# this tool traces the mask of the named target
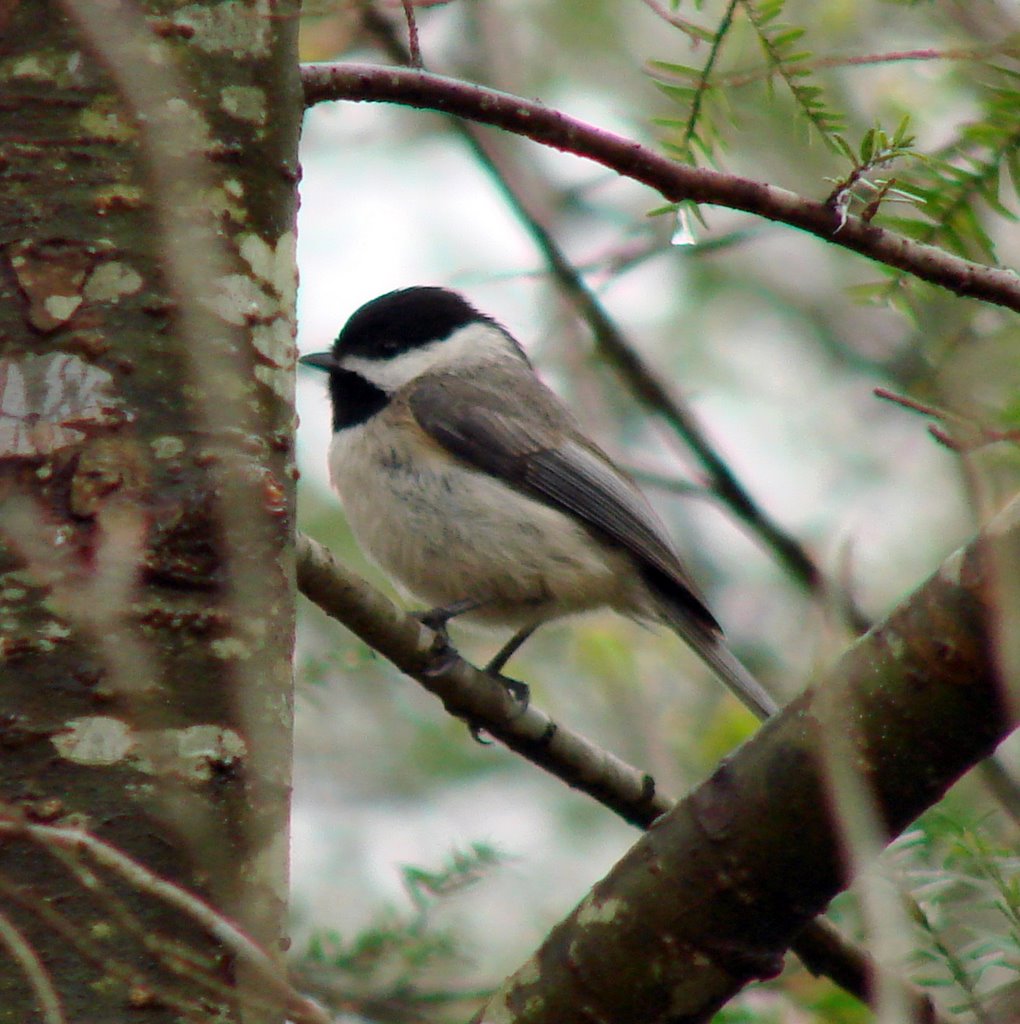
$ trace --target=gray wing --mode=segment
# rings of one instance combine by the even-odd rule
[[[719,627],[683,567],[662,524],[637,486],[595,447],[585,443],[572,417],[554,394],[541,385],[546,401],[530,408],[528,421],[510,413],[498,392],[454,377],[438,376],[411,386],[407,398],[409,409],[424,431],[456,457],[507,482],[518,490],[575,516],[633,554],[652,587],[714,633]],[[550,445],[550,438],[565,436],[581,438]]]

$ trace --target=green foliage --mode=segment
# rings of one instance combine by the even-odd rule
[[[893,848],[909,882],[908,906],[921,936],[915,955],[917,979],[923,984],[940,992],[952,1010],[981,1022],[994,1016],[993,1007],[1020,984],[1020,859],[1013,844],[1001,835],[1006,831],[1001,816],[993,813],[972,821],[940,810],[928,815],[920,827],[900,838]]]
[[[454,852],[438,871],[407,865],[402,870],[402,880],[412,907],[411,912],[388,908],[380,912],[373,923],[349,939],[333,928],[314,932],[295,968],[305,984],[331,1005],[357,1009],[363,1015],[391,1021],[419,1021],[426,1007],[431,1014],[450,1007],[460,1007],[485,995],[486,990],[451,988],[442,983],[443,969],[453,968],[462,973],[466,958],[453,931],[435,926],[432,919],[437,904],[477,883],[503,857],[490,845],[475,842],[467,852]]]
[[[655,123],[675,131],[663,142],[666,150],[685,162],[696,163],[699,156],[711,164],[716,163],[724,138],[721,120],[733,123],[726,95],[732,85],[720,70],[720,57],[724,43],[738,26],[737,14],[742,12],[744,25],[750,26],[764,56],[765,67],[761,76],[771,91],[777,78],[784,84],[803,120],[832,149],[838,149],[836,137],[842,129],[843,117],[827,105],[822,88],[812,78],[812,53],[803,47],[804,28],[780,22],[786,0],[729,0],[714,29],[704,33],[710,47],[704,63],[699,67],[659,60],[650,62],[658,87],[688,111],[684,119],[659,118]]]
[[[689,106],[689,113],[683,122],[662,118],[656,123],[679,129],[679,139],[665,141],[666,148],[685,162],[696,163],[696,152],[711,163],[720,139],[714,127],[714,118],[707,114],[708,101],[722,99],[713,82],[713,74],[724,41],[732,26],[734,13],[740,0],[730,0],[715,30],[705,35],[711,46],[703,67],[698,68],[658,61],[652,62],[652,66],[670,74],[677,81],[657,83],[664,92],[683,106]]]
[[[586,677],[597,681],[602,685],[618,685],[620,680],[632,680],[638,672],[635,649],[618,634],[606,629],[578,629],[574,639],[578,667]]]
[[[757,729],[757,721],[750,711],[736,701],[727,700],[718,702],[715,711],[699,731],[695,741],[698,754],[707,767],[716,764],[730,752],[746,741]]]
[[[822,88],[810,80],[812,52],[797,47],[805,33],[805,29],[780,23],[778,19],[786,0],[742,0],[742,6],[758,37],[770,73],[769,84],[777,76],[785,82],[801,114],[830,148],[836,149],[835,135],[843,128],[843,116],[830,109],[825,102]]]
[[[910,174],[901,177],[902,194],[914,200],[896,217],[883,210],[881,224],[919,241],[938,246],[965,258],[993,264],[998,262],[995,242],[986,224],[989,215],[1015,222],[1018,214],[1006,204],[1020,199],[1020,75],[1008,69],[985,67],[994,81],[978,83],[981,116],[961,126],[955,138],[936,152],[915,163]],[[883,266],[886,279],[857,287],[856,294],[862,301],[893,302],[912,316],[912,299],[906,288],[916,292],[916,285],[902,272]]]
[[[842,989],[835,986],[813,983],[801,1002],[812,1015],[814,1019],[827,1024],[870,1024],[875,1018],[869,1008]]]
[[[828,201],[844,216],[854,212],[869,221],[881,212],[881,225],[985,264],[998,261],[994,237],[987,225],[988,215],[1015,221],[1017,212],[1010,206],[1020,195],[1020,73],[1009,67],[981,63],[982,78],[966,82],[975,92],[980,114],[960,127],[954,138],[932,154],[919,153],[908,129],[910,117],[906,114],[892,133],[877,124],[866,130],[856,148],[848,139],[843,116],[829,104],[815,74],[821,67],[840,67],[840,58],[818,58],[806,44],[806,28],[781,21],[786,0],[727,0],[712,28],[703,30],[708,52],[700,65],[653,59],[649,66],[657,86],[685,111],[683,118],[656,118],[654,123],[669,130],[662,144],[666,151],[683,162],[716,164],[739,124],[735,106],[739,89],[764,81],[771,95],[780,83],[792,99],[798,122],[850,163],[850,173],[837,181]],[[724,45],[742,31],[752,33],[765,60],[760,68],[737,74],[723,66]],[[887,280],[857,288],[858,298],[910,303],[902,293],[907,281],[902,272],[882,267]],[[861,58],[875,64],[907,60],[909,55],[892,53]],[[876,177],[876,172],[907,160],[911,163],[895,177]],[[946,52],[946,58],[980,59],[980,53]],[[1015,56],[1015,46],[1004,41],[1000,53]],[[889,204],[900,204],[894,214]]]
[[[868,222],[876,215],[883,201],[889,198],[917,201],[919,197],[894,186],[896,178],[878,178],[874,172],[889,166],[898,160],[919,156],[914,149],[915,138],[908,133],[910,121],[909,115],[905,115],[891,137],[879,124],[866,131],[856,152],[841,133],[834,136],[835,145],[851,162],[851,171],[846,177],[835,181],[835,186],[827,201],[844,218],[855,201],[864,204],[859,215]]]
[[[778,1013],[762,1014],[758,1008],[745,1005],[742,1000],[736,1000],[718,1012],[713,1018],[713,1024],[770,1024],[778,1019]]]
[[[979,118],[962,126],[954,140],[920,164],[905,185],[919,200],[913,211],[922,217],[886,218],[883,222],[920,240],[938,245],[967,258],[990,262],[996,262],[995,245],[982,223],[981,205],[1000,217],[1015,221],[1016,213],[1005,205],[1002,193],[1008,179],[1010,197],[1020,198],[1020,90],[1017,86],[1020,76],[1006,68],[989,69],[996,82],[984,84],[979,91],[983,109]]]
[[[454,852],[445,866],[439,871],[429,871],[415,866],[405,866],[402,870],[404,885],[418,913],[418,920],[423,922],[426,918],[428,911],[437,899],[459,892],[480,880],[488,870],[501,862],[502,858],[493,846],[476,841],[468,853]]]

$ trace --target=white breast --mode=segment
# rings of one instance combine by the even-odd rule
[[[329,455],[331,481],[342,501],[352,531],[367,555],[428,608],[473,598],[486,603],[468,618],[484,625],[520,626],[608,604],[633,614],[637,600],[632,596],[637,576],[627,556],[600,543],[573,518],[525,496],[431,446],[428,459],[411,456],[410,427],[396,425],[386,411],[366,423],[340,431],[333,438]]]

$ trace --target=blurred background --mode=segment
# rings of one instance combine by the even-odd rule
[[[462,137],[439,115],[374,104],[336,103],[313,107],[305,121],[299,233],[299,347],[305,352],[324,349],[358,305],[386,291],[420,283],[454,287],[509,328],[596,439],[639,479],[670,528],[736,651],[773,692],[789,698],[826,670],[862,625],[887,613],[1017,487],[1016,445],[987,445],[963,457],[931,438],[928,417],[874,397],[877,386],[950,411],[977,429],[1015,427],[1020,416],[1020,336],[1009,312],[903,280],[855,255],[788,228],[723,209],[658,213],[660,197],[591,163],[484,129],[480,134],[512,187],[557,241],[632,345],[693,412],[712,445],[764,513],[807,552],[826,585],[806,586],[716,494],[704,468],[676,432],[639,405],[554,283],[528,231]],[[298,652],[298,725],[293,850],[296,944],[337,969],[351,1020],[463,1020],[473,993],[509,974],[637,838],[612,814],[495,745],[481,746],[427,694],[303,601]],[[466,1],[415,7],[422,55],[428,69],[519,94],[682,157],[691,103],[659,87],[685,81],[650,62],[703,67],[713,46],[666,19],[683,18],[714,33],[731,6],[734,24],[714,56],[718,86],[706,98],[698,128],[718,168],[823,199],[852,166],[821,138],[769,58],[743,4],[526,0],[500,4]],[[1020,133],[993,105],[1017,62],[1020,7],[1008,1],[910,3],[788,2],[779,20],[807,31],[796,43],[853,150],[876,123],[891,135],[907,113],[919,152],[952,156],[968,147],[991,168],[981,186],[917,205],[883,204],[877,224],[910,217],[914,234],[986,262],[1017,263],[1016,186],[1002,170]],[[660,789],[681,796],[756,727],[752,719],[678,641],[606,614],[544,627],[508,668],[553,717],[656,776]],[[886,859],[887,881],[949,915],[949,906],[981,904],[966,869],[946,859],[977,835],[1011,868],[1014,824],[983,778],[973,778]],[[357,550],[327,483],[328,408],[323,379],[303,370],[298,380],[301,527],[389,593],[391,588]],[[303,59],[390,62],[409,36],[401,4],[312,4],[303,20]],[[757,1019],[861,1019],[854,1003],[795,967],[780,982],[752,990],[726,1015],[754,1012]],[[919,197],[936,190],[926,164],[908,159],[875,173]],[[970,998],[917,934],[908,955],[916,975],[951,980],[950,1002]],[[994,964],[965,961],[981,993],[1010,982],[1010,954],[996,946]],[[453,641],[476,663],[486,661],[506,637],[466,632],[453,624]],[[945,917],[962,950],[980,924]],[[836,909],[850,932],[860,927],[849,896]],[[998,131],[971,140],[970,125],[991,123]]]

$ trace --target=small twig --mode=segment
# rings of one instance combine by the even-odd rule
[[[856,598],[853,578],[852,553],[852,543],[848,540],[841,545],[839,553],[837,577],[838,581],[837,600],[847,625],[855,635],[860,636],[867,632],[872,622],[860,607]]]
[[[712,72],[721,52],[723,42],[731,27],[736,7],[740,0],[730,0],[712,37],[709,53],[698,77],[687,120],[683,133],[681,145],[690,153],[693,141],[696,136],[697,124],[705,97],[709,89]]]
[[[642,358],[584,282],[570,272],[569,263],[558,261],[550,248],[547,253],[555,273],[591,328],[600,351],[627,383],[635,397],[681,437],[708,473],[713,491],[773,552],[796,580],[809,591],[822,592],[825,586],[823,574],[806,550],[797,539],[785,532],[752,497],[711,442],[694,413],[681,395],[667,385]]]
[[[935,440],[956,453],[964,454],[998,443],[1020,443],[1020,429],[1001,430],[987,426],[971,418],[967,418],[937,406],[927,404],[881,387],[873,389],[875,396],[919,413],[939,420],[944,424],[951,424],[955,434],[945,428],[929,424],[928,431]]]
[[[6,915],[0,912],[0,944],[6,947],[11,956],[23,973],[34,995],[45,1024],[67,1024],[60,999],[54,987],[47,969],[25,936]]]
[[[939,407],[923,403],[915,399],[897,393],[883,387],[877,387],[873,389],[873,394],[877,397],[913,411],[945,422],[951,418],[951,414]],[[932,437],[941,444],[954,451],[961,451],[960,442],[953,439],[941,428],[934,425],[929,425],[928,430]]]
[[[83,861],[78,852],[51,846],[47,851],[64,865],[65,869],[72,874],[82,890],[87,891],[101,904],[104,910],[128,934],[134,936],[139,943],[154,954],[161,965],[173,973],[186,979],[191,986],[204,988],[219,997],[228,1000],[236,995],[236,989],[218,978],[217,962],[214,956],[199,952],[183,943],[171,940],[143,924],[108,883]]]
[[[705,41],[710,38],[712,33],[690,21],[681,17],[670,10],[657,0],[642,0],[645,5],[664,21],[688,35],[696,44]]]
[[[419,35],[413,0],[401,0],[402,5],[408,29],[408,39],[409,59],[411,66],[420,69],[424,67],[420,47]]]
[[[811,58],[796,62],[797,68],[812,71],[824,69],[878,65],[890,63],[945,60],[954,61],[984,60],[991,56],[1018,56],[1020,48],[1009,46],[988,46],[974,49],[918,49],[849,56],[834,56]],[[719,84],[726,87],[737,88],[770,78],[775,72],[774,67],[766,65],[756,69],[733,72],[720,77]],[[656,74],[662,74],[662,69],[656,68]]]
[[[974,981],[957,951],[948,945],[941,931],[925,910],[921,902],[905,891],[901,896],[914,920],[928,938],[948,969],[953,980],[965,997],[966,1004],[977,1024],[993,1024],[976,989]]]
[[[1020,443],[1020,429],[1000,430],[971,422],[973,432],[971,436],[965,439],[954,437],[938,426],[930,425],[928,429],[933,438],[946,447],[958,453],[968,453],[997,443]]]
[[[915,399],[897,393],[883,387],[877,387],[872,390],[876,397],[899,405],[925,415],[940,419],[946,419],[947,413],[938,407],[923,403]]]
[[[851,205],[855,200],[863,205],[859,216],[862,222],[871,223],[884,201],[906,203],[918,205],[923,201],[916,195],[895,187],[897,179],[893,177],[885,179],[867,177],[874,171],[910,154],[904,149],[898,152],[889,151],[866,163],[854,167],[846,177],[836,182],[826,201],[839,218],[839,231],[845,225]],[[858,189],[872,193],[866,198],[858,194]]]
[[[885,180],[867,183],[874,189],[874,195],[866,202],[861,211],[861,219],[866,223],[870,223],[877,214],[883,202],[889,197],[890,202],[897,201],[911,202],[912,200],[899,190],[894,187],[896,183],[896,178],[890,178]]]
[[[1010,270],[982,265],[953,255],[941,249],[851,217],[841,226],[835,212],[822,201],[807,198],[764,183],[674,161],[633,140],[591,125],[537,102],[470,83],[410,69],[348,63],[303,65],[302,74],[307,105],[328,100],[386,102],[449,113],[521,135],[548,146],[589,159],[657,190],[669,202],[710,203],[743,211],[786,224],[961,295],[976,298],[1020,311],[1020,277]]]

